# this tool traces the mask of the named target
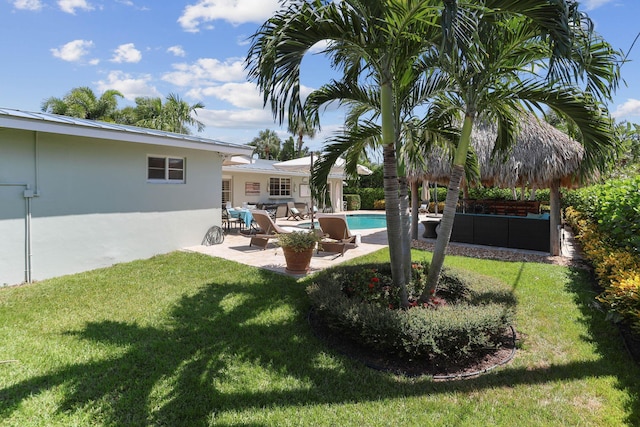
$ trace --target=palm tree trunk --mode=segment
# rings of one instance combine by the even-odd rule
[[[468,149],[470,145],[472,128],[475,114],[468,112],[465,117],[459,144],[456,150],[452,172],[448,188],[443,215],[439,228],[437,240],[429,270],[427,281],[424,292],[420,297],[420,302],[425,302],[435,293],[444,262],[446,249],[449,243],[453,226],[462,180],[464,176],[464,168]]]
[[[401,234],[402,262],[405,280],[408,284],[411,278],[411,250],[410,227],[408,184],[406,177],[403,173],[399,173],[398,183],[399,187],[400,209],[400,217],[402,232]]]
[[[418,239],[418,219],[419,199],[419,181],[415,180],[411,182],[411,240]]]
[[[393,110],[393,97],[390,79],[380,85],[383,150],[383,160],[385,207],[387,222],[387,234],[389,246],[391,272],[394,285],[400,287],[401,302],[404,306],[408,305],[406,282],[403,266],[403,256],[402,239],[397,237],[402,235],[402,229],[398,188],[399,187],[397,167],[395,133]]]

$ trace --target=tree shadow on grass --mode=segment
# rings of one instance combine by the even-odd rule
[[[328,351],[311,333],[306,322],[308,306],[302,285],[287,278],[275,281],[273,273],[264,272],[264,284],[246,283],[219,284],[211,283],[195,295],[185,296],[176,304],[166,324],[147,328],[133,323],[107,321],[90,323],[82,330],[68,332],[86,341],[118,346],[121,350],[110,359],[66,366],[56,371],[18,383],[0,391],[0,416],[7,417],[31,396],[60,386],[66,391],[58,412],[86,411],[95,417],[95,422],[110,425],[208,425],[214,423],[216,415],[232,412],[259,411],[266,408],[379,401],[381,390],[388,399],[442,393],[471,393],[487,389],[604,376],[615,376],[618,380],[617,386],[635,396],[640,395],[640,387],[636,382],[638,370],[624,368],[625,361],[621,346],[609,333],[600,313],[594,313],[589,304],[592,294],[585,293],[583,276],[577,272],[571,285],[591,335],[583,338],[596,343],[601,359],[593,362],[577,362],[538,368],[505,368],[472,380],[438,383],[426,378],[398,382],[392,376],[371,371],[341,356],[333,357],[333,364],[322,366],[317,359]],[[257,372],[267,381],[283,381],[286,385],[260,387],[255,384],[242,385],[248,378],[244,368]],[[629,402],[629,423],[638,422],[638,401]],[[284,318],[270,315],[285,304],[292,314]]]

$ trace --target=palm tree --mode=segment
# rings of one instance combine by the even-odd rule
[[[118,117],[121,123],[154,129],[190,135],[190,126],[195,126],[199,132],[205,128],[204,124],[195,118],[198,109],[204,108],[204,104],[199,102],[195,104],[190,105],[175,94],[169,94],[164,105],[160,97],[139,97],[135,99],[136,106],[131,109],[124,109],[119,112]]]
[[[199,132],[203,131],[205,127],[204,123],[196,119],[198,109],[204,108],[204,104],[200,102],[190,105],[176,94],[170,93],[167,97],[163,109],[163,116],[166,125],[169,131],[179,133],[190,134],[189,126],[195,126]]]
[[[303,140],[304,136],[311,138],[315,137],[316,133],[316,130],[311,122],[307,121],[300,117],[295,120],[290,121],[288,130],[294,135],[297,136],[297,140],[295,148],[295,153],[298,158],[303,156]]]
[[[63,98],[50,97],[44,101],[41,106],[41,110],[50,113],[92,120],[113,121],[114,115],[117,111],[118,97],[122,98],[123,96],[118,90],[107,90],[98,98],[90,87],[77,87],[68,92]]]
[[[248,145],[255,147],[254,152],[258,154],[259,158],[270,160],[278,159],[281,147],[281,140],[274,130],[266,129],[266,130],[260,131],[258,137],[254,138]]]
[[[270,19],[254,34],[247,62],[250,75],[263,93],[265,104],[270,104],[276,120],[282,123],[287,115],[291,124],[299,119],[316,124],[319,120],[305,111],[300,98],[300,64],[305,55],[314,44],[321,41],[331,41],[324,52],[331,58],[333,66],[343,70],[342,82],[332,82],[322,90],[344,93],[348,97],[362,96],[363,104],[377,105],[380,124],[354,129],[352,133],[360,132],[360,149],[367,142],[379,140],[383,148],[385,201],[393,282],[404,292],[410,266],[410,247],[406,197],[401,198],[398,176],[399,118],[402,101],[396,99],[402,96],[396,90],[396,82],[412,70],[422,52],[433,46],[433,35],[441,7],[440,2],[417,0],[345,0],[339,3],[319,0],[307,1],[297,0],[288,3]],[[325,158],[327,162],[334,161],[341,154],[337,143]],[[347,155],[347,168],[354,168],[357,154]],[[322,179],[313,179],[322,185]],[[355,148],[349,151],[355,153],[359,150]],[[321,169],[314,169],[314,176]],[[357,83],[364,83],[365,89]]]
[[[431,293],[435,292],[450,237],[473,126],[478,118],[496,122],[499,130],[495,151],[504,152],[513,141],[518,128],[517,117],[524,109],[543,112],[543,106],[548,107],[577,130],[586,152],[585,163],[586,168],[597,168],[615,146],[612,136],[611,120],[602,101],[609,99],[612,91],[617,85],[619,76],[619,53],[592,31],[593,27],[585,14],[579,11],[576,1],[554,1],[522,0],[510,2],[487,0],[480,2],[465,2],[445,1],[445,12],[443,16],[443,30],[447,36],[441,52],[439,68],[455,82],[454,88],[435,101],[456,109],[464,114],[461,137],[456,150],[443,216],[425,290],[420,300],[426,300]],[[539,75],[545,68],[549,72],[544,76]]]

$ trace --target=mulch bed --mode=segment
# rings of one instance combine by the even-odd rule
[[[308,318],[309,323],[315,335],[333,349],[371,368],[411,377],[426,375],[432,376],[436,380],[440,381],[470,378],[476,377],[498,366],[508,363],[514,356],[517,338],[515,331],[511,328],[505,329],[498,348],[477,355],[475,359],[460,363],[441,363],[437,364],[428,358],[422,359],[409,359],[369,349],[354,341],[332,332],[312,310]]]
[[[410,360],[388,354],[373,351],[353,341],[332,333],[312,311],[309,315],[309,323],[316,336],[341,353],[372,368],[407,376],[431,375],[436,380],[450,380],[472,378],[476,377],[496,367],[507,363],[513,358],[518,338],[517,333],[511,328],[504,331],[504,335],[499,348],[479,355],[476,359],[467,362],[463,364],[435,364],[430,360]],[[447,254],[505,261],[546,263],[580,268],[591,269],[589,265],[580,258],[576,259],[495,248],[478,247],[463,245],[450,244],[447,249]],[[627,350],[636,363],[640,363],[640,336],[625,325],[620,325],[619,328]],[[435,244],[429,241],[413,240],[412,244],[414,248],[433,251]]]

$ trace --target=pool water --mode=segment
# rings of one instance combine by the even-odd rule
[[[347,214],[346,216],[348,225],[350,230],[354,230],[378,228],[386,228],[386,214],[360,214],[362,215]],[[310,228],[311,224],[310,222],[307,222],[298,224],[298,227],[303,228]],[[318,222],[316,221],[314,226],[318,227]]]

